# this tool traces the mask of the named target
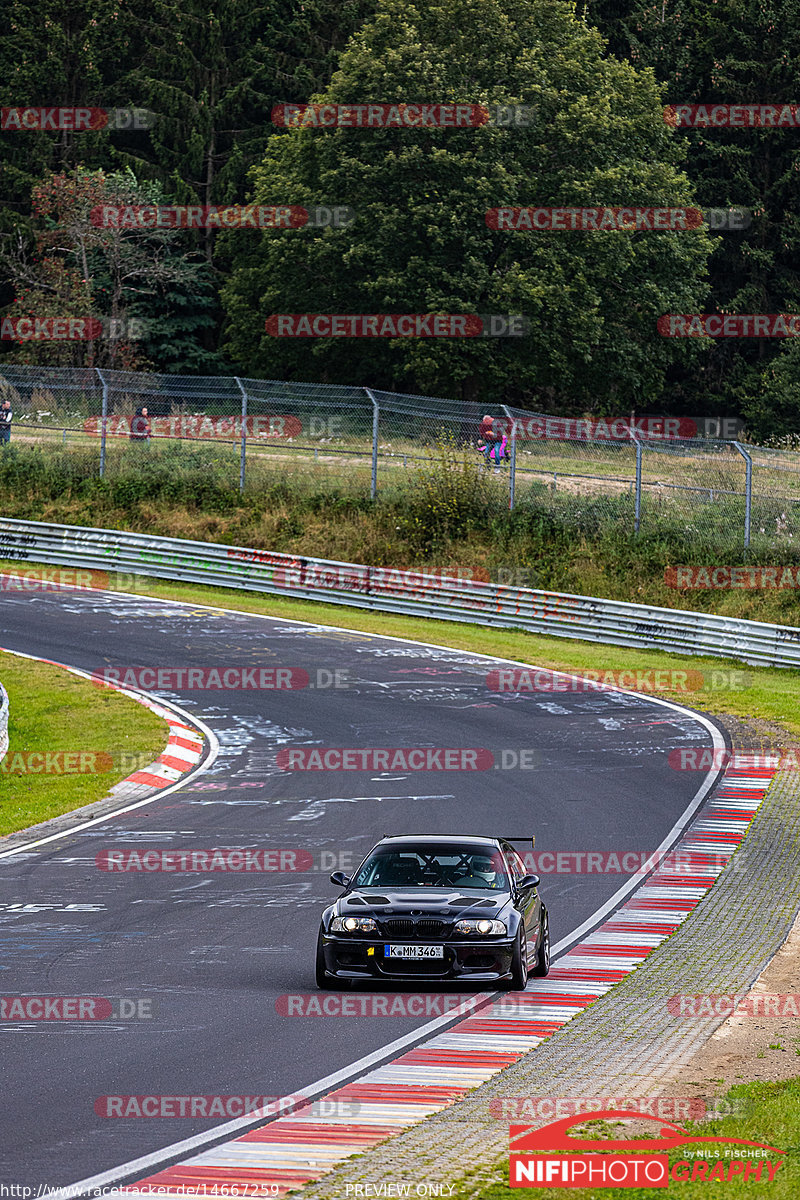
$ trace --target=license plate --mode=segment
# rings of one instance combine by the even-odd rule
[[[391,945],[387,944],[384,948],[385,958],[415,959],[444,958],[444,947],[439,945]]]

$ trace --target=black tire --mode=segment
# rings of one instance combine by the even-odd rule
[[[550,948],[549,919],[545,911],[542,921],[542,934],[536,960],[532,973],[534,977],[545,977],[549,974],[550,966]]]
[[[525,990],[528,980],[527,941],[524,926],[521,925],[515,942],[512,956],[510,988],[519,991]]]
[[[321,989],[329,989],[333,987],[335,983],[334,979],[326,970],[323,948],[323,936],[321,928],[318,935],[315,964],[315,977],[317,987]]]

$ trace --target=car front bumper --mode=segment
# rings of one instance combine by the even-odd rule
[[[507,978],[511,972],[514,941],[507,938],[479,939],[475,938],[426,944],[442,945],[444,953],[442,958],[413,959],[387,958],[384,954],[385,940],[374,936],[366,938],[340,937],[335,934],[323,934],[323,950],[326,969],[330,975],[342,979],[427,980],[454,980],[495,981]]]

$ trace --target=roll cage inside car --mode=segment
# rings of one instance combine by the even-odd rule
[[[417,886],[440,887],[472,886],[494,890],[505,890],[515,876],[504,853],[497,845],[473,846],[445,844],[437,845],[377,846],[363,862],[353,876],[352,884],[357,887],[394,887]]]

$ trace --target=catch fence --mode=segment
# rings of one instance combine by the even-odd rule
[[[70,475],[144,477],[157,466],[174,476],[199,472],[244,492],[267,492],[278,479],[290,477],[294,487],[389,498],[408,489],[417,473],[441,465],[442,446],[449,447],[451,464],[500,476],[500,486],[492,491],[512,508],[533,503],[579,529],[676,530],[686,541],[768,548],[800,543],[800,453],[721,439],[686,436],[686,421],[662,428],[658,422],[578,422],[496,404],[490,405],[360,387],[218,376],[204,377],[6,364],[0,366],[0,400],[9,399],[13,408],[12,445],[39,446],[68,466]],[[486,465],[478,449],[481,420],[487,414],[506,438],[506,458]]]

